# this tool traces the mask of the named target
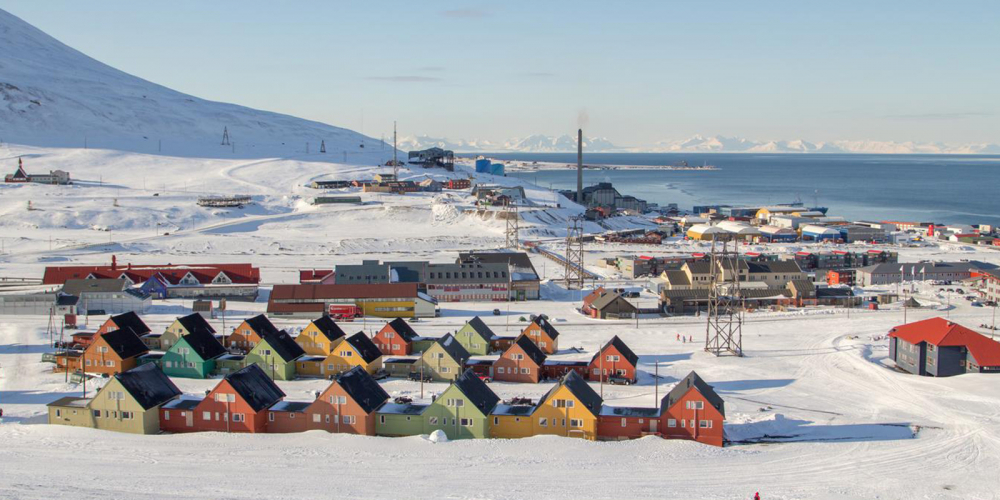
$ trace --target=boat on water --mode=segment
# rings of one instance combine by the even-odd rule
[[[719,168],[713,165],[704,164],[700,166],[687,164],[687,162],[683,160],[668,166],[661,167],[662,169],[671,170],[694,171],[719,170]]]

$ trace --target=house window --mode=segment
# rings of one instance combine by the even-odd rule
[[[392,347],[393,350],[398,350],[400,349],[400,345],[398,344],[393,344]]]
[[[127,411],[122,411],[121,414],[122,419],[131,420],[133,417],[133,412]]]
[[[712,428],[712,421],[710,420],[700,420],[699,424],[700,428]]]
[[[686,404],[686,408],[689,409],[699,410],[704,409],[704,402],[702,401],[687,401]]]
[[[232,415],[232,421],[235,422],[245,422],[245,414],[241,413],[235,413],[233,414]],[[292,417],[294,417],[294,414],[292,414]]]
[[[620,356],[616,355],[610,355],[606,356],[606,361],[611,362],[619,362],[620,360]]]
[[[289,417],[290,419],[294,419],[295,417],[295,413],[289,413]]]
[[[685,428],[686,426],[686,421],[687,420],[684,419],[680,420],[681,426],[681,428]]]
[[[449,373],[450,371],[450,367],[445,366],[440,368],[441,373]]]
[[[503,367],[498,367],[497,369],[497,373],[500,374],[504,374],[505,372],[505,368]]]
[[[56,409],[55,412],[56,417],[61,417],[61,411],[60,409]]]
[[[621,427],[623,427],[623,428],[627,426],[627,420],[626,418],[622,418],[621,421]]]
[[[353,415],[342,415],[341,418],[342,423],[347,424],[355,424],[356,422],[356,417]]]
[[[592,368],[592,373],[595,375],[600,375],[600,369],[598,368],[594,368],[593,370]]]
[[[460,421],[460,425],[465,427],[469,427],[473,426],[473,420],[469,418],[461,418]]]
[[[380,415],[379,418],[380,423],[383,424],[385,423],[385,417],[384,415]]]
[[[547,427],[547,418],[540,418],[539,421],[539,426],[543,427]]]
[[[342,357],[350,357],[354,354],[352,353],[354,352],[347,350],[343,351],[340,351],[339,355]]]
[[[498,425],[499,423],[499,418],[495,416],[493,421],[494,425]]]
[[[164,420],[169,421],[170,419],[170,412],[168,411],[164,411]]]
[[[570,419],[570,426],[574,428],[582,428],[583,426],[583,421],[580,419]]]
[[[208,421],[212,420],[211,419],[211,412],[207,411],[204,411],[203,414],[203,420]]]
[[[330,404],[340,404],[342,405],[347,403],[347,401],[345,396],[330,396],[329,398]]]
[[[96,418],[100,418],[101,416],[101,411],[99,410],[93,410],[93,416]]]
[[[321,421],[321,415],[319,414],[313,414],[313,422],[316,423],[320,423]]]
[[[521,368],[521,374],[530,374],[530,369],[528,368]]]
[[[437,425],[438,423],[438,417],[429,417],[429,425]]]

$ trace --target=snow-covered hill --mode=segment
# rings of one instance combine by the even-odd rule
[[[311,152],[316,152],[324,140],[328,152],[342,158],[345,151],[354,158],[365,153],[364,142],[371,151],[379,142],[349,130],[291,116],[193,97],[119,71],[69,47],[6,11],[0,10],[0,138],[6,142],[38,146],[101,148],[179,156],[222,157],[254,157],[287,156],[304,153],[308,141]],[[228,130],[235,147],[221,145],[224,127]]]

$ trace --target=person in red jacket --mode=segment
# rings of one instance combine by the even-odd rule
[[[761,498],[759,492],[756,492],[754,496],[754,500],[760,500]]]

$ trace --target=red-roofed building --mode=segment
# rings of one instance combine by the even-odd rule
[[[308,269],[310,270],[299,270],[299,284],[334,284],[334,278],[335,276],[332,269],[328,270]]]
[[[240,300],[253,300],[257,297],[260,274],[259,268],[247,263],[227,264],[177,264],[155,265],[134,265],[130,263],[123,266],[118,266],[116,257],[112,256],[111,265],[50,266],[46,268],[43,277],[43,284],[52,285],[64,285],[67,280],[76,279],[124,279],[132,285],[143,287],[148,283],[152,286],[165,289],[165,297],[176,298],[226,298]]]
[[[889,356],[896,364],[897,368],[913,374],[933,376],[948,376],[966,373],[1000,373],[1000,343],[967,328],[939,317],[895,327],[889,333]]]

